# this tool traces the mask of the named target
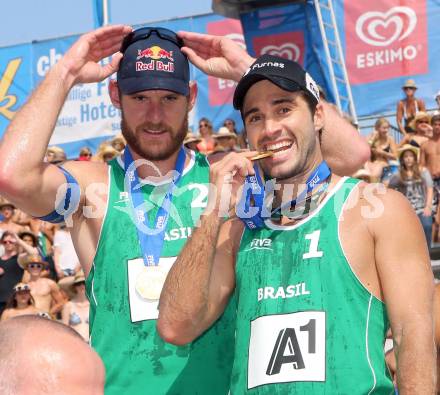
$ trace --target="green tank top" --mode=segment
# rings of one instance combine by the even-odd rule
[[[183,394],[207,394],[224,395],[228,393],[233,358],[234,340],[235,306],[232,300],[222,317],[203,335],[187,346],[179,347],[164,342],[156,331],[156,321],[158,314],[158,303],[141,297],[136,289],[136,279],[144,267],[141,258],[141,254],[136,227],[131,219],[127,193],[124,189],[124,174],[122,161],[113,160],[110,164],[108,205],[92,269],[86,281],[86,288],[90,303],[90,343],[104,361],[106,372],[105,395]],[[191,163],[186,167],[174,193],[159,266],[168,270],[183,247],[206,204],[208,190],[209,166],[204,156],[192,153]],[[168,185],[156,186],[146,185],[142,187],[150,222],[158,210],[154,202],[161,204]]]
[[[231,383],[232,394],[337,394],[393,394],[393,385],[384,358],[383,346],[389,324],[385,305],[368,291],[359,281],[346,259],[340,241],[338,231],[339,218],[345,201],[359,180],[343,178],[338,182],[319,207],[311,216],[294,225],[282,227],[268,222],[268,227],[254,231],[245,230],[241,242],[236,265],[237,318],[235,355]]]

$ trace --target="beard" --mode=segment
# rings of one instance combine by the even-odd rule
[[[123,136],[126,140],[131,149],[143,158],[152,161],[159,161],[167,159],[180,149],[182,145],[188,130],[188,119],[186,116],[178,129],[175,132],[172,127],[162,122],[158,123],[147,122],[140,125],[134,130],[129,127],[122,111],[121,118],[121,131]],[[146,144],[142,144],[142,140],[136,137],[142,133],[144,129],[161,130],[172,137],[170,143],[160,147],[156,145]]]

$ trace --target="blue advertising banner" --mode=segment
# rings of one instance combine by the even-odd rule
[[[257,56],[268,54],[284,57],[298,62],[309,72],[314,79],[327,93],[331,101],[334,96],[328,85],[327,66],[325,57],[323,55],[322,42],[313,2],[267,8],[243,14],[242,21],[247,48],[252,55]]]
[[[32,88],[32,73],[31,58],[32,44],[26,44],[4,48],[0,48],[0,137],[18,109],[26,100]]]

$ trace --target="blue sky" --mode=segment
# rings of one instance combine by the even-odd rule
[[[2,3],[2,20],[0,26],[0,47],[38,40],[42,40],[80,33],[93,29],[94,25],[93,0],[41,0],[37,1],[27,0],[13,0]],[[162,0],[158,1],[152,0],[108,0],[110,9],[110,23],[137,24],[207,13],[211,13],[211,0]]]

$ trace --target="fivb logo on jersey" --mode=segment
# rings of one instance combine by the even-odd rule
[[[427,40],[426,1],[412,0],[401,1],[395,0],[371,0],[367,2],[349,2],[345,7],[346,40],[347,44],[347,64],[351,83],[365,83],[409,75],[422,74],[428,72]]]
[[[299,64],[304,65],[304,33],[300,31],[267,35],[253,38],[253,47],[257,56],[260,56],[264,54],[268,54],[281,57],[298,62]]]

